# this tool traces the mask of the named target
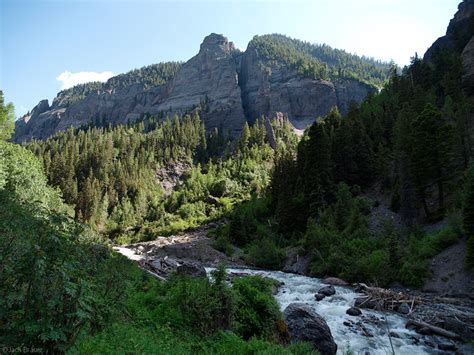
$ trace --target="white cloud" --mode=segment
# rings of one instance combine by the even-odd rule
[[[104,82],[114,75],[112,71],[96,72],[82,72],[72,73],[68,71],[65,71],[59,75],[56,79],[62,83],[62,89],[66,89],[74,86],[79,84],[96,81]]]

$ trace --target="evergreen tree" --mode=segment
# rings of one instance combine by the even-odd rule
[[[418,191],[423,202],[426,214],[429,218],[430,214],[426,202],[426,190],[433,183],[437,185],[438,191],[438,206],[441,211],[444,209],[445,186],[445,182],[450,178],[452,165],[452,128],[449,124],[442,116],[438,109],[431,104],[427,104],[422,112],[413,123],[413,150],[412,169],[415,176]]]
[[[307,138],[302,144],[304,152],[304,166],[302,166],[302,170],[304,189],[304,194],[308,208],[308,212],[310,216],[317,216],[320,210],[331,198],[333,191],[334,182],[333,177],[333,167],[331,159],[331,144],[330,139],[326,131],[325,123],[318,119],[309,129]]]

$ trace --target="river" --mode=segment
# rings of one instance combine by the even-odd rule
[[[300,302],[310,304],[326,321],[338,346],[338,354],[364,354],[379,355],[393,354],[388,333],[396,333],[400,338],[390,337],[395,354],[404,354],[411,355],[432,354],[437,351],[422,345],[423,339],[416,346],[413,339],[420,339],[420,335],[413,331],[405,328],[406,319],[394,313],[385,313],[362,309],[362,316],[354,317],[346,314],[346,310],[354,304],[354,300],[358,295],[351,288],[335,286],[336,294],[325,298],[318,302],[314,296],[321,287],[326,286],[321,279],[276,271],[268,271],[245,269],[228,269],[228,273],[243,273],[253,275],[259,275],[277,280],[284,283],[275,296],[282,311],[291,303]],[[361,324],[372,337],[363,335],[360,328]],[[353,322],[353,326],[349,327],[343,322]],[[206,268],[208,272],[213,268]]]
[[[352,306],[358,294],[348,287],[335,286],[336,294],[325,298],[321,301],[316,301],[314,296],[322,286],[326,286],[321,279],[308,277],[295,274],[276,271],[257,270],[241,268],[236,269],[228,268],[228,273],[258,275],[271,278],[283,283],[275,297],[282,311],[290,304],[297,302],[309,304],[320,315],[325,319],[338,346],[338,354],[344,355],[349,354],[360,355],[380,355],[393,354],[391,346],[396,354],[409,355],[436,354],[437,350],[428,347],[423,344],[423,337],[414,331],[405,328],[406,319],[394,313],[384,313],[372,310],[362,309],[362,316],[348,316],[345,311]],[[114,247],[116,251],[135,261],[143,259],[143,255],[137,255],[134,250],[124,247]],[[208,275],[215,268],[206,268]],[[394,333],[398,336],[388,337],[389,333]]]

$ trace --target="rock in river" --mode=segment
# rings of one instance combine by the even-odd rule
[[[331,296],[335,294],[336,292],[334,286],[330,285],[328,286],[323,287],[317,292],[320,294],[322,294],[326,296]]]
[[[330,330],[325,320],[310,307],[309,305],[301,303],[291,303],[284,311],[285,322],[287,323],[292,342],[309,342],[313,344],[313,347],[323,355],[331,355],[336,354],[337,349],[337,345],[334,340]]]
[[[346,310],[346,314],[353,316],[360,316],[362,313],[360,309],[356,307],[350,307],[350,308]]]

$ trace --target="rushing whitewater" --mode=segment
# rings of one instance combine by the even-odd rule
[[[244,269],[228,269],[229,273],[242,273],[267,277],[283,282],[284,284],[278,291],[275,297],[279,304],[282,311],[290,304],[296,302],[306,303],[312,306],[326,321],[338,346],[338,354],[369,354],[373,355],[392,354],[391,340],[395,354],[431,354],[434,349],[429,349],[421,344],[415,345],[414,341],[420,337],[417,333],[405,328],[406,319],[393,313],[384,313],[363,309],[360,317],[348,316],[345,311],[352,306],[358,294],[349,288],[335,286],[336,294],[325,298],[321,301],[316,301],[314,296],[320,288],[326,285],[320,279],[307,277],[294,274],[275,271],[268,271]],[[365,329],[372,337],[363,335],[361,331],[355,323],[360,322]],[[389,332],[396,333],[400,338],[388,336]],[[343,322],[354,322],[352,327],[346,326]],[[214,269],[208,268],[208,272]]]

